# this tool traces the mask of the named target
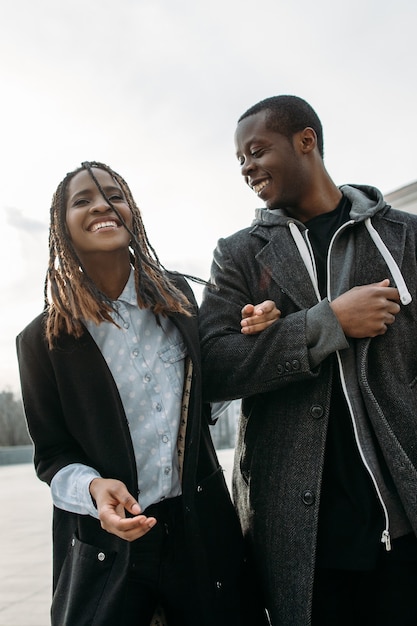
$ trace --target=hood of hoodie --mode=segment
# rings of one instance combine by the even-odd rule
[[[344,185],[339,188],[344,196],[348,198],[352,205],[350,213],[351,220],[362,221],[373,216],[387,206],[382,194],[377,188],[365,185]],[[255,210],[255,218],[251,225],[273,226],[278,225],[286,225],[290,216],[284,209],[272,209],[260,208]]]
[[[394,283],[398,288],[402,304],[406,305],[410,303],[412,299],[400,270],[392,255],[373,226],[371,218],[388,206],[379,190],[371,186],[359,185],[345,185],[339,188],[344,196],[350,200],[351,204],[350,218],[356,222],[364,222],[370,236],[386,263],[391,273]],[[316,281],[314,264],[312,260],[312,253],[301,233],[303,229],[296,225],[297,220],[288,215],[285,210],[279,209],[272,210],[268,209],[257,209],[255,219],[251,225],[268,227],[278,225],[288,227],[311,278],[319,300],[320,296]]]

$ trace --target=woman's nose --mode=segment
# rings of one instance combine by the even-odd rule
[[[93,202],[90,208],[91,212],[103,212],[103,213],[108,211],[111,210],[111,207],[107,200],[106,201],[103,197],[99,197],[95,202]]]

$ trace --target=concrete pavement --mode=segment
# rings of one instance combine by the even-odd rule
[[[37,479],[32,463],[24,464],[0,466],[0,499],[1,503],[0,524],[0,626],[50,626],[49,612],[51,597],[51,568],[52,558],[51,535],[51,514],[52,508],[49,488]],[[233,456],[233,450],[222,450],[218,452],[229,486]]]
[[[0,626],[46,626],[50,625],[49,610],[51,594],[51,504],[49,488],[36,478],[33,465],[29,464],[0,466],[0,493],[1,503],[0,526]]]

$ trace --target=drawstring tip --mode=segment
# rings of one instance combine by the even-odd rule
[[[407,290],[407,292],[400,294],[400,298],[401,302],[403,305],[407,305],[411,303],[412,299],[411,295]]]

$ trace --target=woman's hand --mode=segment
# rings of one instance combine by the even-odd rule
[[[137,501],[129,492],[123,482],[113,479],[94,478],[90,484],[90,493],[96,504],[100,522],[103,529],[127,541],[134,541],[148,532],[157,522],[155,518],[142,515],[140,507]],[[130,513],[133,517],[126,517],[126,511]]]
[[[248,304],[244,306],[241,312],[242,316],[241,325],[241,332],[245,334],[256,334],[269,327],[281,316],[281,312],[277,308],[274,301],[267,300],[257,305]]]

